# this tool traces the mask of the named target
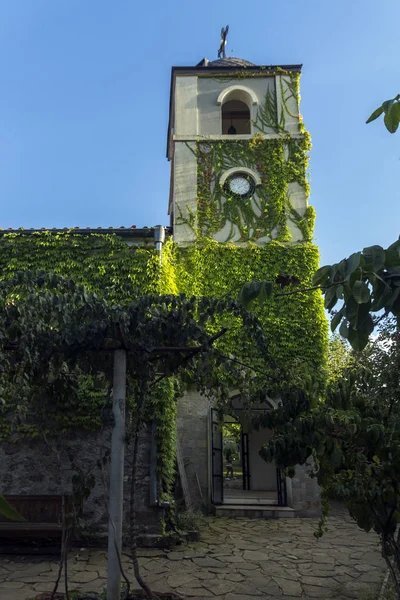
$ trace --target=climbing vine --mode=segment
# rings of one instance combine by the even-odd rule
[[[303,124],[299,109],[299,73],[276,68],[273,74],[280,75],[272,79],[268,70],[260,72],[239,71],[235,76],[236,81],[242,73],[243,78],[255,76],[269,79],[263,103],[259,107],[253,125],[259,132],[251,139],[233,139],[198,141],[195,145],[188,143],[188,148],[195,154],[197,166],[197,212],[187,207],[183,210],[177,205],[176,225],[186,225],[193,231],[197,239],[211,237],[220,241],[244,242],[275,239],[285,243],[291,241],[293,230],[298,231],[304,241],[311,241],[313,234],[314,210],[306,207],[297,210],[291,196],[296,193],[295,182],[302,188],[302,205],[309,195],[309,185],[307,177],[308,155],[311,146],[310,137]],[[249,169],[257,180],[255,192],[249,197],[240,197],[229,191],[229,186],[223,183],[223,174],[233,167],[239,171],[241,166]],[[217,74],[212,77],[222,83],[227,80]],[[275,134],[272,139],[269,134]]]
[[[157,451],[157,471],[161,481],[161,489],[163,490],[160,499],[162,501],[172,502],[172,488],[175,478],[175,462],[176,424],[177,402],[176,404],[177,382],[173,377],[166,378],[159,382],[152,393],[150,404],[151,416],[149,417],[157,419],[156,437]]]
[[[284,242],[291,241],[291,234],[288,225],[288,218],[298,225],[305,241],[311,241],[313,233],[313,211],[308,211],[304,214],[297,213],[290,200],[290,183],[299,183],[307,197],[309,188],[306,172],[310,142],[308,134],[298,138],[283,137],[278,139],[265,139],[261,134],[257,134],[250,140],[231,140],[198,142],[194,150],[197,161],[197,213],[189,212],[185,215],[181,212],[177,217],[177,225],[186,223],[195,233],[197,238],[216,236],[219,241],[228,241],[243,242],[274,239]],[[243,199],[228,193],[227,187],[220,183],[222,175],[232,167],[238,168],[243,167],[251,170],[258,175],[261,180],[252,198]]]
[[[116,235],[99,233],[77,234],[73,230],[64,232],[43,231],[30,234],[13,232],[0,235],[0,279],[10,278],[19,271],[37,271],[50,272],[73,279],[77,283],[82,283],[91,291],[99,293],[111,300],[123,303],[131,301],[135,296],[156,293],[176,293],[173,271],[170,261],[171,242],[167,241],[163,249],[163,262],[161,266],[153,244],[145,245],[129,245]]]
[[[116,235],[95,233],[79,234],[72,231],[58,232],[44,231],[30,234],[16,233],[4,233],[0,238],[0,280],[11,279],[17,273],[31,271],[52,272],[72,279],[78,284],[84,284],[87,289],[113,302],[124,305],[145,294],[177,293],[173,260],[173,245],[170,240],[164,244],[162,265],[152,245],[129,245]],[[50,413],[46,408],[46,423],[42,422],[39,428],[31,419],[26,419],[21,401],[19,415],[14,415],[14,408],[19,399],[15,397],[15,388],[3,378],[0,383],[0,439],[16,441],[21,438],[36,439],[51,435],[55,431],[67,433],[73,431],[98,431],[102,426],[102,420],[108,413],[107,400],[108,386],[104,377],[82,374],[77,365],[74,370],[61,369],[57,376],[58,386],[64,378],[66,387],[73,376],[79,383],[77,393],[65,396],[62,403],[52,406]],[[158,467],[163,490],[168,494],[174,474],[175,452],[174,446],[176,402],[169,391],[169,380],[161,383],[154,392],[154,416],[158,422],[157,439],[159,451]],[[32,403],[36,395],[40,397],[40,389],[35,391],[31,387]],[[55,375],[49,370],[49,386]],[[128,405],[134,402],[133,398],[128,398]]]
[[[279,275],[288,274],[298,278],[302,287],[307,288],[311,283],[312,277],[319,264],[319,254],[316,246],[308,242],[288,245],[275,240],[265,245],[249,244],[245,247],[204,238],[200,241],[185,248],[176,247],[176,274],[180,290],[189,295],[216,297],[225,297],[236,296],[243,284],[252,280],[262,280],[275,281]],[[325,379],[324,367],[327,355],[327,321],[324,313],[322,297],[319,291],[277,297],[252,307],[264,326],[264,333],[267,340],[269,353],[274,359],[276,367],[283,370],[298,363],[307,364],[319,385],[323,387]],[[241,344],[233,322],[228,333],[219,344],[228,352],[235,353]]]

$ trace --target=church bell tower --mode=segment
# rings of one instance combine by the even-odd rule
[[[250,243],[265,244],[272,240],[291,243],[311,240],[314,217],[313,209],[307,203],[309,188],[306,171],[310,143],[299,113],[299,84],[301,65],[257,66],[243,59],[223,57],[210,62],[205,58],[194,67],[172,67],[169,125],[168,130],[167,157],[171,162],[171,183],[169,208],[175,241],[180,245],[187,245],[206,237],[222,242],[246,245]]]

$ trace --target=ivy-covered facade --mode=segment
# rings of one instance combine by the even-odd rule
[[[318,247],[313,243],[314,209],[308,205],[307,161],[311,144],[299,112],[299,66],[261,67],[236,59],[225,59],[209,63],[205,58],[198,66],[173,68],[167,155],[171,162],[170,226],[165,228],[166,238],[160,254],[155,245],[154,234],[158,229],[2,231],[0,237],[0,278],[7,278],[19,271],[47,271],[70,277],[98,293],[103,293],[119,302],[127,302],[138,294],[180,294],[215,297],[236,296],[242,284],[254,279],[273,281],[283,275],[293,276],[306,288],[319,265]],[[147,438],[143,450],[141,478],[149,482],[143,489],[143,507],[149,506],[151,443],[158,446],[159,496],[170,490],[174,479],[176,424],[194,506],[208,508],[222,500],[214,488],[213,438],[210,403],[189,389],[177,402],[175,386],[170,381],[155,395],[154,410],[159,423],[158,434]],[[255,309],[263,322],[270,350],[279,367],[302,362],[312,371],[319,386],[323,387],[327,342],[327,326],[320,292],[315,291],[276,298]],[[293,508],[294,514],[313,514],[317,509],[316,488],[303,472],[287,485],[284,503]],[[248,423],[241,422],[239,411],[238,422],[250,441],[250,468],[254,473],[247,490],[277,494],[277,480],[264,482],[256,445],[261,440],[250,431]],[[2,474],[13,469],[20,474],[1,476],[0,492],[15,493],[24,478],[8,447],[6,423],[0,422]],[[84,408],[71,407],[68,417],[69,432],[91,430],[101,401],[91,394],[91,404]],[[54,486],[46,476],[38,482],[25,480],[24,493],[46,493],[45,485]],[[230,337],[227,350],[234,355],[236,342]],[[29,452],[33,446],[27,435]]]

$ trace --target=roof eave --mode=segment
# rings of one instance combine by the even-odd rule
[[[84,235],[105,235],[114,234],[126,238],[141,239],[154,238],[154,227],[136,228],[114,228],[54,228],[48,229],[44,228],[38,229],[4,229],[0,230],[0,236],[3,236],[7,234],[13,234],[30,235],[40,233],[50,233],[54,234],[69,233]],[[172,235],[172,228],[168,226],[165,227],[167,236]]]

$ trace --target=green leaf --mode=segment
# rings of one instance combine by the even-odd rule
[[[346,269],[346,278],[347,278],[359,267],[360,263],[361,256],[361,252],[356,252],[351,255],[347,260]]]
[[[339,447],[335,445],[335,446],[332,452],[329,456],[328,459],[333,468],[338,468],[342,464],[343,456],[343,455]]]
[[[353,296],[350,296],[347,300],[344,307],[344,313],[347,318],[350,322],[354,321],[357,317],[359,306]]]
[[[317,286],[321,285],[322,286],[327,282],[331,268],[329,264],[318,269],[315,273],[312,280],[312,284],[313,286]]]
[[[259,296],[261,288],[261,281],[252,281],[246,283],[241,289],[238,296],[238,301],[242,304],[247,308],[251,302],[255,300]]]
[[[341,321],[343,316],[343,308],[342,308],[334,315],[331,321],[331,331],[334,332]]]
[[[390,298],[392,293],[392,289],[385,284],[381,284],[380,286],[376,286],[374,293],[374,299],[370,307],[371,311],[376,312],[380,310],[386,306],[386,304]]]
[[[348,336],[348,340],[353,349],[357,351],[362,351],[368,343],[369,339],[369,335],[364,332],[359,330],[355,330],[350,326]]]
[[[366,123],[367,124],[375,120],[376,119],[383,113],[384,109],[382,105],[380,107],[373,111],[373,112],[367,120]]]
[[[344,288],[343,285],[338,285],[336,288],[336,296],[338,299],[342,299],[343,295]]]
[[[346,271],[347,261],[346,259],[342,259],[338,265],[338,272],[340,276],[341,279],[344,279],[346,275]]]
[[[392,244],[388,247],[386,251],[385,266],[387,268],[395,267],[400,265],[400,240],[398,240]]]
[[[343,320],[341,324],[339,329],[339,333],[343,338],[348,339],[349,332],[348,325],[346,320]]]
[[[385,111],[384,122],[387,129],[390,133],[395,133],[399,125],[400,115],[399,108],[400,110],[400,104],[397,102],[391,101],[388,107],[387,111]]]
[[[273,289],[273,285],[272,283],[267,281],[263,281],[261,285],[260,292],[258,298],[258,300],[260,304],[269,298],[272,294]]]
[[[13,507],[5,498],[1,493],[0,495],[0,514],[5,517],[11,520],[18,521],[25,521],[25,520]]]
[[[331,287],[326,290],[325,295],[324,305],[327,310],[331,310],[335,305],[338,299],[336,295],[336,286]]]
[[[400,311],[399,306],[400,292],[400,288],[398,286],[391,295],[388,301],[386,302],[385,307],[386,311],[391,312],[396,316],[398,315]]]
[[[382,247],[378,245],[373,246],[364,248],[363,251],[363,256],[365,265],[371,265],[374,271],[380,271],[383,267],[385,263],[385,252]]]
[[[354,283],[353,288],[353,294],[354,298],[358,304],[363,304],[369,301],[370,299],[370,291],[368,285],[364,282],[359,280]]]
[[[358,330],[364,333],[369,336],[374,330],[375,327],[374,322],[369,312],[367,312],[363,314],[363,311],[360,311],[359,317],[357,321],[357,330]]]
[[[256,299],[258,299],[261,301],[271,296],[272,290],[272,282],[254,281],[245,283],[239,293],[238,299],[240,303],[247,307],[250,303]]]

